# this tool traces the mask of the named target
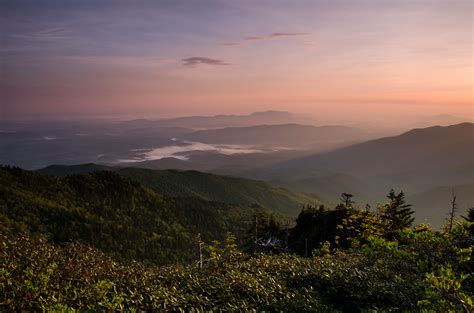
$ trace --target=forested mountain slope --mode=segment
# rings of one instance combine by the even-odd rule
[[[53,177],[16,168],[0,167],[0,220],[11,229],[44,236],[53,242],[60,243],[75,241],[85,242],[119,259],[126,260],[137,259],[158,264],[183,261],[188,261],[194,257],[196,246],[196,237],[199,232],[204,240],[222,239],[227,232],[234,232],[241,240],[249,228],[256,209],[203,200],[199,197],[170,197],[161,195],[137,182],[116,173],[105,171],[62,177]]]
[[[98,170],[108,170],[133,179],[161,194],[174,197],[195,197],[206,200],[223,202],[231,204],[244,206],[263,207],[287,216],[296,216],[300,211],[303,205],[321,203],[317,198],[304,194],[290,191],[282,188],[276,187],[264,182],[234,177],[217,175],[194,171],[160,170],[154,170],[135,168],[106,167],[101,165],[89,164],[73,166],[50,166],[39,171],[50,175],[61,176],[91,172]]]

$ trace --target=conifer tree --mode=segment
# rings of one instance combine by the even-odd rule
[[[339,206],[337,207],[340,209],[342,208],[347,209],[351,209],[355,203],[352,199],[353,197],[353,195],[349,193],[342,193],[340,199],[341,202]]]
[[[473,235],[474,235],[474,207],[472,207],[468,209],[468,213],[467,216],[463,216],[464,219],[468,222],[473,223],[473,224],[470,225],[469,230],[472,236]]]
[[[467,216],[463,217],[466,221],[474,223],[474,207],[468,209],[468,213]]]
[[[411,204],[407,204],[405,198],[403,191],[397,194],[392,188],[387,196],[389,202],[379,207],[380,216],[385,225],[387,230],[387,234],[391,237],[396,232],[401,229],[409,227],[413,224],[414,220],[412,206]]]

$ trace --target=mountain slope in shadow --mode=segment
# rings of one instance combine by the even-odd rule
[[[398,136],[377,139],[336,150],[295,159],[262,169],[256,174],[262,177],[278,177],[292,180],[320,176],[326,174],[342,173],[368,179],[383,178],[391,182],[402,182],[407,179],[425,180],[432,181],[436,179],[443,181],[447,179],[458,181],[474,181],[474,175],[474,147],[474,123],[463,123],[456,125],[441,127],[437,126],[423,129],[415,129]]]
[[[362,143],[324,153],[321,153],[299,158],[251,171],[242,172],[243,176],[261,179],[296,190],[313,193],[322,199],[335,200],[337,187],[354,194],[359,204],[370,203],[373,207],[379,201],[384,201],[386,193],[392,188],[405,191],[407,195],[418,195],[413,199],[419,207],[415,209],[419,222],[426,219],[436,226],[440,225],[446,216],[436,208],[430,208],[429,203],[431,192],[440,186],[450,189],[456,186],[474,184],[474,123],[463,123],[455,125],[443,127],[438,126],[412,130],[397,136],[383,138]]]
[[[215,201],[237,205],[267,208],[285,216],[294,217],[299,213],[303,205],[322,203],[316,197],[273,186],[265,182],[234,177],[217,175],[194,171],[162,170],[155,170],[136,168],[127,168],[111,167],[93,164],[83,164],[85,165],[67,166],[53,165],[40,170],[41,173],[56,176],[65,176],[74,174],[87,173],[103,170],[111,171],[132,179],[163,195],[174,197],[196,197],[204,200]]]
[[[183,138],[192,141],[217,144],[235,144],[250,145],[269,146],[296,147],[308,149],[318,145],[320,151],[326,149],[333,148],[344,143],[346,144],[369,139],[369,135],[365,132],[359,129],[345,126],[322,126],[318,127],[309,125],[291,124],[281,124],[277,125],[262,125],[246,127],[230,127],[218,129],[202,130],[183,135]]]

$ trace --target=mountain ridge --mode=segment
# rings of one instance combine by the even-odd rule
[[[181,126],[185,125],[189,128],[215,128],[233,126],[249,126],[263,124],[277,124],[286,123],[290,121],[296,122],[311,121],[309,118],[296,116],[295,114],[285,111],[278,111],[271,110],[267,111],[255,112],[245,115],[239,115],[235,114],[223,115],[225,114],[210,116],[186,116],[142,121],[145,123],[151,122],[157,125],[170,127],[171,126]]]
[[[345,172],[359,174],[366,172],[375,172],[380,166],[385,167],[389,157],[396,162],[392,155],[398,154],[398,165],[403,165],[412,162],[411,166],[417,169],[427,164],[419,164],[420,158],[430,159],[428,154],[443,151],[442,162],[452,164],[453,154],[445,155],[453,149],[461,158],[455,164],[463,165],[474,158],[474,123],[462,123],[457,125],[445,126],[436,126],[425,128],[414,129],[397,136],[386,137],[372,140],[331,151],[312,155],[284,162],[270,167],[270,169],[289,169],[300,172],[306,171],[330,169],[334,172]],[[454,149],[455,145],[463,145],[467,148],[468,156],[459,153],[459,149]],[[417,153],[415,161],[413,152]],[[403,151],[408,151],[404,155]]]
[[[82,165],[71,166],[53,165],[37,171],[40,173],[55,176],[62,176],[73,175],[98,171],[111,171],[139,182],[157,192],[167,196],[177,197],[190,196],[210,201],[216,201],[236,205],[264,207],[280,214],[293,217],[297,215],[303,205],[321,203],[321,201],[312,196],[273,186],[265,182],[230,176],[219,175],[197,171],[161,170],[154,170],[130,167],[123,168],[106,166],[91,163]]]
[[[355,142],[370,138],[369,134],[361,130],[356,128],[338,125],[330,125],[318,126],[294,123],[285,123],[283,124],[269,124],[238,127],[230,127],[208,130],[200,130],[190,133],[184,134],[183,138],[192,141],[219,144],[236,144],[259,145],[277,145],[291,147],[299,146],[308,148],[314,145],[325,145],[327,149],[335,147],[335,144]]]
[[[197,197],[170,197],[160,194],[132,179],[111,171],[101,171],[57,177],[11,167],[0,168],[0,224],[19,233],[25,233],[46,238],[50,241],[61,244],[73,241],[85,242],[121,260],[141,260],[146,263],[165,264],[190,261],[194,258],[196,239],[199,233],[204,241],[223,240],[228,232],[234,233],[241,242],[245,238],[254,214],[261,214],[268,217],[273,213],[261,207],[251,207],[237,206],[215,201],[207,201]]]
[[[423,220],[429,217],[433,226],[439,227],[446,217],[444,213],[427,205],[429,199],[422,199],[423,195],[429,196],[429,191],[440,186],[451,187],[474,184],[474,123],[462,123],[461,124],[414,129],[397,136],[381,138],[331,151],[303,157],[250,171],[242,171],[241,176],[264,180],[293,190],[311,193],[326,201],[334,203],[337,188],[342,187],[346,189],[338,191],[353,193],[357,202],[362,205],[368,204],[377,205],[376,200],[384,197],[390,189],[403,190],[407,194],[420,195],[415,198],[418,207],[414,214],[417,218]],[[464,209],[469,205],[465,202]],[[341,177],[348,178],[341,181]]]

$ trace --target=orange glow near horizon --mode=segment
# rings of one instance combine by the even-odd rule
[[[184,2],[190,7],[157,4],[141,7],[132,3],[115,7],[113,15],[107,6],[92,9],[88,6],[51,7],[51,12],[41,10],[32,5],[3,5],[11,18],[6,20],[5,39],[0,52],[5,65],[1,79],[2,95],[1,118],[36,116],[100,116],[104,115],[153,116],[201,115],[251,112],[273,109],[333,117],[339,114],[366,114],[368,119],[389,114],[400,116],[412,115],[449,114],[473,119],[472,2],[459,0],[446,3],[431,1],[412,3],[407,1],[379,2],[361,0],[347,3],[318,1],[290,5],[285,2],[264,3],[241,1],[204,6]],[[18,23],[18,18],[28,19],[30,24]],[[54,20],[58,11],[65,20]],[[161,25],[156,15],[169,23]]]

